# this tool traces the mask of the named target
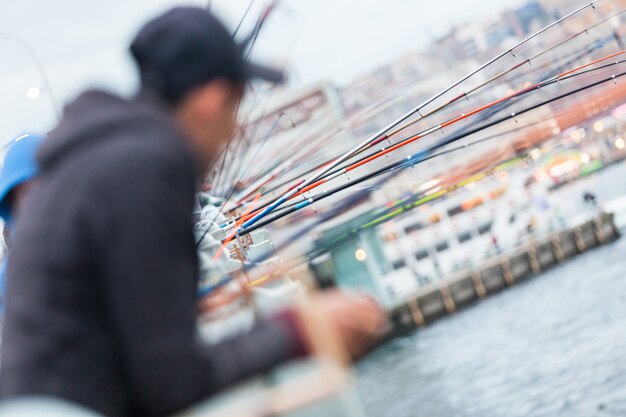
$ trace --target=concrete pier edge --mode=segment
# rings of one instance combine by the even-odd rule
[[[461,271],[437,283],[424,288],[394,308],[390,313],[394,335],[403,334],[432,323],[438,319],[454,313],[484,298],[532,277],[577,255],[619,239],[621,234],[614,221],[614,214],[601,212],[598,216],[569,230],[555,232],[544,239],[533,239],[508,253],[495,256],[486,260],[477,269]]]

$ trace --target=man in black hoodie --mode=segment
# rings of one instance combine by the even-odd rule
[[[110,416],[164,416],[187,408],[227,385],[266,370],[283,361],[305,354],[308,349],[296,313],[289,312],[258,323],[249,333],[212,347],[199,342],[196,331],[196,290],[198,270],[191,216],[197,180],[233,133],[235,115],[246,81],[255,76],[277,81],[278,73],[246,62],[225,28],[206,10],[195,8],[177,8],[147,23],[130,46],[141,72],[142,92],[129,101],[102,91],[87,91],[66,108],[63,121],[41,148],[41,178],[18,222],[8,273],[6,316],[1,359],[0,390],[4,398],[38,395],[62,398]],[[376,305],[335,294],[323,299],[320,316],[335,323],[352,353],[359,351],[361,337],[372,334],[383,317]]]

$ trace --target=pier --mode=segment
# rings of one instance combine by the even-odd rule
[[[404,333],[428,325],[440,318],[452,314],[469,305],[518,283],[529,279],[550,268],[575,256],[586,252],[594,248],[614,241],[620,237],[620,232],[614,222],[614,214],[602,213],[596,217],[582,224],[567,230],[553,233],[542,239],[533,239],[508,253],[503,253],[488,259],[477,268],[460,271],[422,289],[391,310],[390,314],[396,333]]]

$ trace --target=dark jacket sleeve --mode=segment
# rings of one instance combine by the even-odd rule
[[[107,172],[89,205],[90,232],[99,246],[103,306],[121,354],[123,369],[136,405],[144,412],[156,415],[165,415],[192,405],[227,385],[266,370],[280,362],[303,352],[292,317],[283,315],[280,319],[260,322],[249,333],[215,346],[206,346],[198,340],[196,325],[196,307],[197,263],[191,219],[194,181],[183,175],[175,164],[165,164],[161,159],[147,156],[128,164],[116,164],[115,172]]]

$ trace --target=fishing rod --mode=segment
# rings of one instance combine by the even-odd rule
[[[553,50],[583,33],[588,33],[593,28],[598,26],[607,20],[624,12],[624,10],[604,19],[600,22],[595,24],[580,31],[564,41],[558,43],[558,44],[546,49],[532,57],[524,60],[524,61],[497,75],[468,91],[456,97],[456,98],[425,115],[420,113],[421,117],[411,122],[407,125],[401,127],[386,136],[390,136],[399,132],[410,125],[422,120],[431,114],[433,114],[462,98],[465,98],[469,100],[469,95],[473,93],[477,90],[493,82],[497,79],[505,75],[518,68],[522,65],[526,63],[530,64],[533,60],[546,53]],[[596,49],[600,45],[592,45],[592,49]],[[514,79],[524,75],[525,74],[519,74],[512,79]],[[381,137],[376,143],[377,143],[387,138]],[[610,37],[612,41],[614,39]]]
[[[580,71],[588,67],[626,53],[626,51],[617,52],[569,70],[494,101],[457,116],[437,125],[404,139],[389,147],[380,150],[346,167],[340,168],[327,176],[306,187],[302,187],[298,193],[294,193],[293,197],[303,194],[342,175],[346,174],[370,162],[431,134],[436,131],[441,130],[469,117],[479,113],[502,103],[516,99],[533,91],[537,91],[548,86],[571,78],[577,71],[579,76],[587,74],[592,71]],[[608,66],[619,65],[625,61],[618,61],[598,68],[594,70],[606,69]],[[252,219],[253,213],[247,216]]]
[[[592,62],[594,63],[587,64],[581,67],[585,67],[593,64],[596,62],[599,62],[597,61]],[[563,73],[561,76],[561,79],[564,75]],[[606,59],[608,58],[603,58]],[[574,69],[577,70],[579,69]],[[571,70],[570,72],[572,72]]]
[[[354,194],[349,198],[344,200],[335,208],[327,213],[320,216],[315,222],[302,228],[286,237],[284,240],[277,245],[273,245],[276,252],[284,249],[292,244],[304,235],[314,229],[321,224],[349,209],[363,199],[367,198],[370,193],[367,189]],[[196,292],[198,298],[202,298],[208,295],[212,292],[228,284],[238,277],[231,274],[225,276],[213,285],[203,287]],[[241,269],[239,276],[243,275],[254,266],[268,259],[272,255],[268,254],[264,254],[253,261],[244,265]],[[380,184],[384,184],[385,181],[379,180]]]
[[[271,175],[271,177],[255,187],[252,186],[248,189],[247,189],[245,194],[238,196],[237,206],[233,207],[233,209],[237,209],[245,200],[247,198],[254,194],[260,188],[277,177],[277,175]],[[336,128],[331,134],[324,135],[322,140],[327,140],[332,139],[332,137],[347,130],[347,125],[351,125],[349,121]],[[325,161],[320,164],[316,165],[312,168],[298,175],[307,175],[313,171],[333,161]],[[354,120],[360,118],[363,112],[360,112],[358,115],[350,116],[349,120]],[[301,150],[302,145],[296,144],[295,151]],[[287,149],[287,154],[293,159],[293,155],[290,154],[291,150]],[[306,144],[310,142],[307,140],[302,140]],[[375,108],[378,104],[371,106]],[[301,158],[307,156],[303,154]],[[281,165],[278,162],[276,166]],[[315,138],[314,134],[311,138]],[[321,146],[321,144],[316,146]]]
[[[459,134],[453,135],[419,152],[414,155],[410,155],[403,160],[391,164],[377,171],[378,175],[396,173],[407,167],[413,166],[428,157],[433,151],[459,140],[507,121],[512,120],[519,116],[551,103],[587,90],[616,79],[626,75],[626,72],[622,72],[615,75],[596,81],[560,95],[545,100],[516,112],[497,119]],[[312,198],[299,203],[298,210],[308,206],[314,202]],[[245,227],[238,231],[238,235],[244,235],[253,229]]]
[[[607,21],[624,13],[626,9],[617,12],[605,18],[600,21],[577,32],[566,39],[546,49],[506,70],[468,91],[458,96],[445,104],[416,120],[409,123],[404,126],[399,128],[387,136],[391,136],[432,114],[450,105],[464,97],[469,99],[468,96],[473,94],[480,89],[526,64],[530,64],[542,56],[558,48],[584,34],[588,34],[592,30],[607,22]],[[602,46],[607,39],[611,41],[615,39],[611,36],[591,45],[590,49],[596,49]],[[300,175],[306,175],[310,174],[312,170],[310,170]],[[290,180],[280,183],[284,185],[294,180]],[[373,146],[380,141],[377,141],[371,144]],[[325,165],[321,164],[318,168]],[[383,137],[381,141],[385,139]],[[357,116],[357,118],[362,116]],[[384,100],[388,101],[389,99]]]
[[[249,126],[247,122],[252,117],[252,109],[245,114],[245,123],[238,124],[240,132],[237,142],[237,148],[229,162],[228,169],[219,171],[219,181],[216,181],[216,193],[224,195],[228,193],[234,183],[231,179],[232,177],[237,178],[237,174],[240,170],[243,162],[251,145],[251,137],[255,137],[257,133],[258,124],[253,133],[249,133]],[[253,96],[250,107],[253,109],[258,106],[264,108],[264,114],[270,102],[273,91],[273,88],[266,97],[257,91],[253,91]],[[260,100],[265,100],[264,105]]]
[[[575,58],[560,66],[562,69],[586,55],[614,40],[612,35],[608,37],[598,40],[593,43],[582,53],[575,52],[560,58],[561,59],[568,58],[570,55],[577,54]],[[308,170],[278,184],[263,192],[267,194],[279,188],[283,188],[286,184],[292,183],[297,178],[308,174],[328,164],[333,161],[324,161]],[[261,184],[257,184],[249,190],[247,194],[240,198],[237,203],[237,207],[241,205],[245,200],[248,197],[259,190],[263,186],[272,180],[275,176],[271,177],[266,177]],[[572,39],[586,31],[584,30],[571,36],[569,39],[551,47],[528,59],[524,62],[529,62]],[[466,95],[473,94],[477,90],[488,83],[483,83],[482,85],[474,88],[471,92],[467,92]],[[515,77],[506,81],[509,84],[512,80],[521,76],[526,76],[526,74],[520,74]],[[601,22],[587,28],[586,30],[590,30],[595,27],[600,26]],[[624,12],[624,11],[611,15],[610,19]],[[539,67],[535,66],[534,71],[542,69],[543,65]],[[506,72],[510,72],[518,66],[516,66]],[[260,208],[267,206],[269,202],[261,206]],[[498,77],[494,77],[490,82],[492,82]],[[337,170],[331,172],[327,175],[332,174]],[[405,124],[405,128],[410,126]],[[551,61],[546,64],[551,64]],[[354,118],[361,117],[360,115]],[[603,22],[607,20],[606,18]]]
[[[270,138],[279,124],[281,120],[285,115],[285,113],[281,113],[276,119],[268,131],[262,139],[261,144],[257,148],[251,157],[242,158],[242,160],[249,159],[248,163],[243,163],[244,171],[236,176],[240,178],[245,177],[245,176],[252,165],[254,161],[258,156],[260,152],[267,143]]]
[[[225,189],[222,193],[225,199],[222,208],[225,206],[235,192],[236,183],[240,177],[239,173],[242,169],[247,170],[246,166],[243,162],[248,158],[248,153],[254,139],[257,135],[260,125],[256,123],[252,132],[248,132],[250,126],[247,122],[241,125],[248,127],[242,130],[240,141],[240,149],[234,154],[233,159],[227,172],[222,173],[222,177],[219,183],[219,190]],[[254,97],[252,103],[253,110],[259,100],[259,107],[263,107],[263,112],[261,118],[265,117],[271,101],[274,91],[273,86],[265,98],[265,103],[261,105],[258,92]],[[275,127],[271,126],[265,137],[271,136],[272,132]],[[251,119],[253,111],[251,109],[247,115],[247,120]]]
[[[335,132],[331,133],[326,139],[332,139],[333,136],[346,130],[348,126],[356,120],[362,117],[364,113],[369,112],[378,106],[383,105],[387,108],[390,104],[386,103],[392,99],[388,98],[379,103],[370,106],[367,110],[362,111],[358,114],[350,117],[350,121],[344,124],[342,128],[337,128]],[[236,209],[240,204],[244,203],[246,198],[252,195],[262,187],[275,178],[276,178],[276,175],[272,175],[272,177],[264,181],[259,185],[251,186],[249,190],[246,190],[246,194],[238,198]],[[324,161],[295,176],[296,177],[309,174],[314,171],[319,169],[331,163],[332,160],[328,161]],[[289,183],[294,181],[294,178],[281,182],[280,185],[273,186],[271,190],[266,190],[266,193],[282,187]],[[296,151],[301,145],[296,144]],[[301,159],[307,156],[303,154],[300,158]],[[302,142],[308,143],[307,139]]]
[[[259,124],[255,124],[253,133],[248,134],[249,121],[252,117],[254,112],[253,111],[257,106],[257,102],[262,94],[258,91],[253,91],[254,95],[252,101],[251,110],[247,112],[246,121],[238,125],[243,126],[241,135],[240,146],[244,154],[242,159],[239,151],[235,154],[239,157],[234,157],[234,162],[230,167],[227,173],[221,172],[220,182],[218,184],[220,189],[229,184],[234,184],[239,175],[244,160],[247,154],[251,142],[256,136],[259,128]],[[263,109],[261,116],[261,118],[265,117],[268,108],[271,102],[276,86],[277,85],[272,85],[269,91],[266,95],[264,105],[259,104]],[[223,206],[229,201],[232,196],[232,192],[228,192]],[[228,186],[228,190],[232,190],[232,188]],[[231,178],[236,180],[231,180]]]
[[[292,163],[310,156],[326,144],[338,129],[331,130],[333,123],[329,120],[317,124],[309,129],[307,129],[310,133],[302,137],[298,136],[296,140],[283,140],[283,146],[279,146],[269,157],[269,166],[256,167],[256,171],[247,181],[251,183],[256,182],[270,173],[274,173],[282,165],[289,160]],[[289,128],[293,129],[297,127],[295,121],[289,117]],[[249,193],[253,193],[251,186],[244,192]],[[246,196],[240,194],[237,198],[238,201]]]
[[[207,171],[209,178],[208,182],[211,183],[215,193],[219,193],[219,186],[221,182],[221,178],[224,174],[224,171],[230,150],[234,146],[241,146],[240,142],[245,139],[243,134],[243,132],[238,141],[236,137],[229,141],[220,151],[217,158],[211,163]],[[235,112],[235,119],[241,110],[241,103],[239,103]],[[255,94],[254,101],[255,102],[257,98]]]
[[[286,156],[276,158],[282,161],[275,164],[277,170],[270,170],[258,176],[266,175],[261,178],[238,196],[236,206],[231,209],[236,209],[242,204],[246,202],[246,198],[248,198],[270,182],[277,178],[279,174],[290,168],[298,162],[304,159],[308,160],[314,149],[307,148],[306,144],[312,142],[308,139],[302,139],[305,145],[303,150],[300,143],[294,143],[293,149],[286,149],[284,153]],[[343,133],[347,128],[345,127],[351,123],[347,122],[341,127],[337,127],[329,133],[324,134],[317,144],[312,144],[316,148],[321,148],[325,145],[321,141],[328,141],[334,139],[336,135]],[[331,161],[323,161],[309,168],[295,176],[296,177],[306,175],[331,163]],[[264,194],[282,187],[291,182],[295,181],[295,177],[281,183],[264,192]],[[293,154],[294,151],[301,154],[295,160]],[[350,120],[354,120],[361,115],[350,116]],[[311,139],[316,138],[319,134],[309,135]],[[285,162],[289,162],[285,168],[284,164]],[[255,178],[250,181],[255,182]]]
[[[253,51],[262,28],[269,17],[274,10],[277,3],[277,1],[271,1],[262,12],[257,19],[251,32],[243,41],[240,46],[244,53],[244,59],[248,60]],[[234,37],[237,34],[255,0],[251,0],[236,28],[232,36]]]
[[[432,202],[445,195],[471,183],[479,181],[496,171],[508,169],[515,164],[520,163],[523,159],[519,157],[514,157],[506,161],[497,162],[486,168],[483,167],[481,171],[472,173],[471,176],[452,185],[445,188],[445,190],[433,192],[438,186],[433,186],[414,194],[411,198],[406,198],[396,203],[391,207],[385,207],[374,210],[374,219],[363,224],[357,228],[336,237],[324,246],[297,257],[286,263],[294,265],[309,261],[319,255],[325,253],[342,244],[348,239],[359,231],[374,227],[380,223],[390,219],[407,213],[422,205]],[[446,153],[454,152],[465,149],[468,146],[472,146],[499,137],[499,134],[483,138],[474,142],[441,152],[436,155],[441,156]],[[253,286],[270,280],[274,277],[279,277],[283,274],[276,271],[262,277],[247,285]],[[504,134],[527,128],[537,124],[547,123],[545,121],[539,121],[502,133]]]
[[[590,53],[591,51],[592,50],[602,45],[602,42],[597,42],[590,50],[586,51],[586,53]],[[585,54],[580,54],[577,58],[583,57],[581,56]],[[498,111],[494,111],[494,113],[496,112]]]
[[[587,34],[592,30],[613,18],[618,16],[626,12],[626,8],[588,27],[573,34],[569,37],[527,59],[524,60],[514,65],[508,69],[495,75],[486,81],[467,91],[453,98],[446,103],[431,111],[428,115],[436,113],[454,103],[462,99],[467,99],[479,90],[525,65],[531,65],[533,61],[550,52],[572,41],[583,34]],[[426,117],[426,116],[400,127],[389,135],[390,136],[396,134]]]
[[[288,56],[292,54],[302,27],[300,26],[295,34],[292,38],[291,45],[287,48],[287,53],[284,58],[285,62],[280,66],[283,67],[287,65]],[[240,183],[247,184],[258,179],[261,174],[259,172],[255,172],[253,176],[254,180],[250,178],[247,179],[242,177],[240,180]],[[282,164],[281,162],[272,161],[272,165],[266,172]],[[239,201],[235,207],[229,207],[228,210],[234,210],[240,207],[241,201]],[[254,194],[257,190],[252,190],[245,196],[248,197]],[[296,126],[295,122],[289,118],[294,129]],[[238,200],[244,191],[241,191],[238,195]],[[249,190],[249,186],[246,189],[247,192]],[[284,162],[284,158],[282,161]]]
[[[573,40],[583,34],[589,34],[589,31],[605,23],[609,20],[626,12],[626,9],[605,18],[598,22],[572,35],[568,38],[540,52],[533,56],[522,61],[508,69],[495,75],[489,79],[469,90],[460,94],[442,105],[426,114],[420,114],[419,118],[406,124],[387,134],[390,137],[404,130],[408,127],[433,114],[434,114],[464,98],[469,100],[469,97],[486,86],[527,64],[531,65],[533,61]],[[374,145],[386,139],[385,137],[372,144]],[[517,56],[513,54],[514,58]],[[595,9],[595,6],[591,6]]]
[[[554,100],[562,98],[563,97],[557,97],[550,100],[543,104],[546,104]],[[573,94],[583,90],[579,89],[569,93],[568,95]],[[620,77],[624,74],[620,74],[611,78],[614,79],[618,77]],[[585,88],[589,88],[595,86],[595,84],[592,84],[588,86]],[[524,113],[522,112],[518,112],[518,115]],[[489,126],[484,126],[487,127]],[[470,133],[471,135],[471,132]]]
[[[245,156],[250,145],[249,135],[247,129],[241,128],[234,139],[230,140],[226,148],[227,154],[219,169],[215,170],[214,177],[211,182],[213,186],[213,194],[218,195],[225,196],[231,188],[230,185],[233,184],[231,177],[236,176],[241,168],[242,162],[241,155]],[[260,94],[255,93],[252,100],[252,106],[255,107],[260,99]],[[249,111],[245,118],[250,118],[251,115]],[[240,111],[240,108],[237,108],[237,115]],[[239,126],[246,126],[245,123]],[[256,135],[256,130],[253,134]]]
[[[248,59],[252,52],[253,47],[257,40],[262,28],[277,5],[277,1],[271,1],[265,8],[257,20],[253,29],[249,36],[242,42],[242,46],[244,51],[244,55],[246,60]]]
[[[406,162],[402,160],[391,165],[372,172],[368,174],[350,181],[335,188],[308,198],[302,202],[297,202],[283,208],[283,210],[274,214],[274,216],[265,219],[259,222],[247,229],[240,231],[240,235],[244,235],[266,226],[286,216],[347,189],[381,175],[387,173],[389,173],[404,166]],[[493,136],[485,138],[466,144],[446,150],[437,153],[424,158],[420,163],[452,153],[501,137],[501,135],[493,135]],[[525,126],[514,130],[519,130],[528,128],[530,126]],[[373,188],[370,185],[369,189]]]
[[[211,228],[207,227],[196,243],[196,249],[199,248]],[[267,134],[261,146],[262,147],[270,136],[280,120],[280,118],[278,118]],[[235,190],[236,184],[233,184],[226,199],[222,205],[222,208],[226,204],[231,197]],[[219,210],[215,216],[211,223],[214,223],[217,218],[219,214]],[[260,149],[260,147],[257,151],[257,154]]]
[[[304,147],[297,142],[291,147],[286,149],[285,155],[281,156],[273,167],[260,174],[251,180],[251,184],[235,198],[236,202],[232,209],[236,209],[246,202],[247,199],[269,183],[294,166],[305,160],[308,160],[322,148],[327,145],[327,141],[331,140],[339,131],[335,130],[322,136],[319,140],[315,141],[304,139]],[[309,137],[311,138],[319,137],[317,133]]]
[[[239,31],[242,26],[242,25],[249,13],[255,1],[256,0],[250,0],[247,7],[244,12],[233,32],[232,37],[235,38]]]
[[[523,158],[515,157],[506,161],[500,161],[487,168],[482,168],[481,172],[473,172],[471,176],[441,190],[437,190],[440,186],[434,185],[402,200],[394,202],[392,207],[387,206],[373,210],[374,219],[336,237],[322,247],[314,249],[309,252],[286,261],[288,265],[296,265],[307,262],[320,255],[330,251],[344,243],[353,236],[358,236],[358,232],[376,226],[380,223],[408,213],[416,208],[434,201],[460,188],[483,179],[497,171],[507,169],[514,164],[520,163]],[[268,282],[274,278],[284,277],[284,270],[289,268],[282,268],[266,275],[244,285],[255,286]],[[495,134],[493,137],[483,139],[451,149],[440,152],[436,156],[452,153],[497,137]],[[369,186],[365,189],[369,191],[373,188]]]
[[[497,170],[501,166],[510,162],[519,160],[521,158],[514,158],[511,160],[497,163],[493,166],[483,170],[479,173],[475,173],[470,177],[451,185],[436,191],[437,186],[430,187],[430,189],[417,193],[411,198],[396,204],[389,208],[379,209],[373,219],[354,228],[336,237],[329,242],[322,248],[311,251],[305,255],[305,258],[311,259],[329,251],[343,244],[353,236],[357,236],[359,232],[376,226],[384,222],[404,214],[408,213],[416,208],[434,201],[469,184],[476,182],[486,177]]]
[[[418,207],[445,196],[445,195],[469,184],[480,180],[492,174],[497,171],[507,169],[524,161],[526,158],[517,156],[504,161],[498,162],[485,169],[484,167],[479,173],[473,172],[471,176],[439,190],[433,191],[441,185],[435,185],[426,190],[421,191],[408,198],[402,200],[390,207],[384,207],[373,210],[374,213],[369,220],[357,227],[336,237],[325,245],[323,248],[312,250],[303,257],[305,259],[311,259],[340,245],[359,232],[379,225],[396,217],[406,214]],[[463,145],[453,149],[456,150],[461,150],[465,147]],[[552,150],[556,149],[560,145],[556,145]]]
[[[496,107],[499,104],[506,102],[513,103],[514,99],[533,91],[537,90],[559,81],[567,79],[566,76],[575,72],[579,72],[583,69],[601,62],[608,60],[625,53],[626,51],[620,51],[584,64],[546,79],[528,87],[487,104],[477,108],[467,113],[463,113],[456,117],[449,119],[437,126],[443,129],[459,121],[488,109]],[[334,173],[342,174],[348,172],[361,165],[382,155],[393,151],[389,147],[359,160],[357,162],[338,169]],[[423,137],[429,130],[428,128],[412,137],[399,142],[394,145],[395,149],[405,145],[409,140],[413,140],[415,136]],[[618,62],[607,65],[609,66],[618,64],[624,61],[618,61]],[[598,70],[606,68],[608,66],[601,66]],[[586,71],[580,74],[582,75],[590,72]]]
[[[319,217],[317,221],[310,225],[304,227],[286,238],[279,244],[274,247],[275,253],[286,248],[321,224],[348,210],[370,195],[371,191],[367,189],[359,192],[342,201],[338,207]],[[204,287],[198,290],[197,297],[202,298],[221,288],[234,280],[238,277],[231,274],[224,277],[220,280],[212,285]],[[263,255],[257,259],[244,265],[238,276],[245,275],[246,271],[266,260],[269,255]],[[387,182],[389,178],[382,177],[376,185],[380,186]]]
[[[222,208],[226,205],[228,201],[232,196],[235,190],[236,184],[235,182],[232,186],[221,207],[210,222],[211,224],[216,221],[220,213]],[[211,228],[207,227],[200,237],[196,243],[196,249],[199,248],[203,241],[205,239]],[[272,126],[266,136],[268,139],[271,135],[273,130],[277,124],[279,120],[278,118],[274,126]],[[256,129],[259,129],[257,124],[254,135],[256,135]],[[242,137],[246,135],[244,134]],[[256,96],[255,99],[256,101]],[[230,141],[229,144],[230,146]]]
[[[482,138],[478,140],[452,148],[441,151],[424,159],[424,163],[428,160],[466,149],[479,144],[524,130],[537,125],[545,124],[546,120],[539,120],[496,134]],[[313,196],[308,198],[314,200],[310,203],[312,204],[351,187],[378,175],[366,176],[355,179],[333,189]],[[275,215],[276,217],[280,213],[282,218],[289,213],[282,214],[288,209],[291,209],[301,204],[301,202],[295,202],[278,209]],[[279,218],[272,218],[263,220],[251,227],[248,231],[251,232],[268,224]],[[571,113],[563,113],[558,116],[564,116]],[[384,174],[384,169],[380,169],[379,172]]]
[[[489,80],[477,86],[445,104],[416,120],[406,124],[389,135],[390,137],[431,115],[452,104],[459,99],[465,97],[469,100],[469,96],[474,95],[478,90],[500,78],[510,73],[524,64],[529,64],[541,56],[565,44],[566,43],[604,23],[608,20],[624,13],[626,10],[622,10],[601,21],[574,34],[567,39],[546,49],[503,72],[493,77]],[[581,53],[573,52],[579,55],[569,62],[573,62],[601,47],[613,40],[613,36],[601,39],[591,44],[585,52]],[[318,165],[318,166],[296,176],[296,178],[304,175],[308,175],[313,171],[322,167],[331,162],[329,161]],[[282,182],[266,192],[270,192],[282,187],[289,183],[293,182],[295,178],[293,178]],[[380,141],[374,141],[371,146],[375,146]],[[526,74],[521,74],[513,78],[516,78]],[[542,68],[535,67],[535,71]],[[506,80],[507,84],[513,80]],[[546,64],[551,64],[551,61]],[[568,56],[562,57],[567,58]]]
[[[243,228],[249,227],[281,205],[294,195],[303,189],[316,181],[321,177],[351,157],[353,153],[358,151],[367,146],[372,142],[383,136],[390,130],[402,123],[413,115],[419,113],[423,108],[441,97],[456,87],[481,71],[511,53],[520,46],[528,42],[558,24],[586,9],[594,6],[594,1],[587,4],[566,15],[540,30],[529,36],[511,48],[488,61],[479,67],[414,108],[398,119],[371,136],[363,142],[338,158],[332,163],[313,176],[306,180],[299,186],[285,193],[268,206],[262,211],[244,223]]]
[[[273,1],[275,2],[270,3],[263,13],[259,19],[258,23],[253,31],[253,34],[248,38],[251,39],[256,40],[261,27],[268,18],[271,12],[277,7],[278,1]],[[230,183],[243,184],[247,182],[243,176],[237,174]],[[231,189],[232,191],[227,196],[220,210],[223,210],[225,206],[229,203],[234,194],[235,189]],[[256,190],[252,190],[245,196],[248,197],[254,194]],[[229,210],[235,209],[239,207],[241,202],[234,208],[229,208]],[[295,38],[294,41],[289,49],[291,51],[295,42]],[[235,180],[235,178],[240,178],[240,180]],[[239,158],[240,162],[244,159]],[[233,172],[239,172],[238,169]]]
[[[569,72],[576,72],[573,70],[563,72],[565,68],[567,68],[586,56],[605,45],[607,38],[598,41],[584,51],[578,54],[573,58],[553,70],[549,71],[548,79],[554,77],[562,77]],[[478,122],[487,120],[494,115],[506,109],[515,103],[514,101],[509,101],[495,106],[484,113],[479,118]],[[598,62],[596,60],[592,63],[578,66],[575,70],[579,70]],[[601,66],[596,69],[600,70],[607,67],[605,66]],[[587,73],[587,71],[583,71],[582,74]],[[463,127],[458,131],[463,131]],[[606,59],[610,59],[610,56]]]
[[[242,42],[241,47],[244,52],[244,59],[249,60],[257,41],[262,28],[272,13],[276,8],[278,1],[276,0],[270,2],[265,8],[259,16],[251,32],[246,39]],[[239,178],[238,174],[241,167],[235,169],[228,170],[234,174],[234,178]],[[232,196],[234,189],[231,188],[232,191],[228,191],[226,197],[226,202],[228,202]],[[232,175],[228,175],[224,180],[224,184],[232,183],[229,179],[233,176]],[[251,7],[254,0],[252,0],[249,5],[244,14],[243,20]],[[274,91],[274,85],[269,93],[268,104]],[[256,130],[252,137],[256,136]],[[241,161],[243,159],[237,158]],[[238,27],[236,31],[240,28]]]
[[[264,18],[267,18],[266,13],[262,13],[255,24],[254,28],[252,32],[244,41],[241,48],[248,48],[251,50],[254,46],[254,42],[251,41],[253,37],[255,42],[258,35],[254,36],[255,31],[260,31],[260,27],[259,21]],[[242,16],[239,20],[237,25],[231,37],[235,38],[247,16],[255,0],[250,0],[248,5]],[[216,161],[222,158],[221,168],[217,171],[218,173],[222,171],[224,166],[224,161],[229,151],[232,140],[231,142],[230,140],[226,147],[222,149],[220,156],[214,161]],[[210,10],[213,1],[209,1],[207,5],[207,9]],[[210,167],[208,171],[212,171],[215,165],[215,162],[213,162]],[[239,110],[239,105],[236,111],[236,115]]]
[[[381,175],[378,180],[372,185],[373,189],[379,188],[405,168],[413,166],[429,156],[429,153],[456,141],[507,121],[514,120],[518,116],[532,111],[544,106],[609,82],[613,82],[626,75],[625,71],[585,85],[563,94],[548,99],[512,114],[474,128],[470,131],[447,138],[425,150],[421,151],[414,155],[409,156],[401,168]],[[285,249],[314,229],[325,222],[338,216],[369,196],[371,189],[366,189],[357,192],[340,202],[336,207],[321,215],[313,222],[295,231],[274,247],[276,252]],[[229,283],[237,277],[228,275],[212,286],[203,288],[197,293],[200,298]],[[254,260],[251,264],[259,264],[272,255],[265,254]],[[243,273],[249,269],[250,265],[243,265]],[[236,235],[246,234],[241,232],[245,230],[236,230]]]

